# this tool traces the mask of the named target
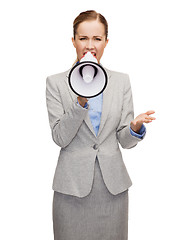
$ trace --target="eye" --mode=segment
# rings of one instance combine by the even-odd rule
[[[79,39],[81,40],[86,40],[86,38],[84,37],[82,38]]]
[[[100,38],[96,38],[97,41],[101,41],[101,39]]]

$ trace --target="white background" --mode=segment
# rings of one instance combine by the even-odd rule
[[[154,115],[157,119],[150,124],[146,124],[147,130],[146,138],[134,148],[129,150],[122,150],[124,160],[134,185],[129,189],[129,240],[144,239],[149,240],[185,240],[186,202],[185,185],[186,181],[185,152],[186,116],[185,112],[186,48],[185,22],[186,18],[184,1],[178,0],[163,0],[103,1],[97,0],[91,1],[27,0],[7,1],[0,4],[1,43],[0,48],[1,89],[0,100],[1,121],[0,182],[1,199],[0,208],[0,238],[4,240],[10,239],[29,240],[38,239],[53,240],[52,217],[52,181],[60,148],[52,140],[49,125],[45,99],[45,80],[47,76],[65,71],[71,67],[76,57],[75,50],[71,42],[73,20],[80,12],[93,9],[103,14],[107,19],[109,26],[109,43],[106,48],[101,63],[106,67],[112,70],[124,72],[129,74],[132,86],[135,116],[150,109],[157,111]]]

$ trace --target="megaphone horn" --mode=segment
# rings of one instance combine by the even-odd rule
[[[79,96],[87,98],[91,98],[96,96],[103,92],[106,87],[108,80],[107,74],[103,67],[99,65],[97,59],[89,52],[83,56],[83,57],[78,64],[77,64],[70,70],[68,79],[70,87],[74,93],[78,95]]]
[[[97,69],[95,66],[88,64],[87,65],[81,66],[79,70],[80,74],[84,80],[84,81],[88,83],[91,82],[96,75],[98,70]]]

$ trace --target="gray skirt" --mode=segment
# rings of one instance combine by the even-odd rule
[[[95,163],[94,178],[93,185],[90,194],[82,198],[74,196],[64,194],[54,191],[53,204],[53,220],[54,240],[128,240],[128,190],[125,191],[116,195],[111,194],[108,190],[103,180],[103,179],[98,160],[97,161],[97,157]]]

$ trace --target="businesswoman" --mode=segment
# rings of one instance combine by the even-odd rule
[[[148,111],[139,115],[134,119],[132,95],[129,76],[126,74],[109,70],[105,68],[108,78],[108,83],[106,88],[103,93],[93,98],[87,99],[76,95],[70,88],[68,82],[68,78],[69,70],[65,72],[60,73],[47,77],[46,86],[46,99],[50,125],[53,139],[56,144],[61,147],[53,182],[54,197],[53,200],[53,227],[55,240],[127,240],[128,236],[128,189],[132,184],[123,160],[119,145],[124,149],[128,149],[133,147],[144,138],[146,131],[144,124],[152,122],[155,118],[150,116],[155,111]],[[72,41],[77,53],[77,62],[82,58],[85,53],[90,52],[97,58],[99,64],[105,48],[108,42],[108,27],[106,19],[100,14],[94,11],[82,12],[74,21],[73,26],[74,33]]]

